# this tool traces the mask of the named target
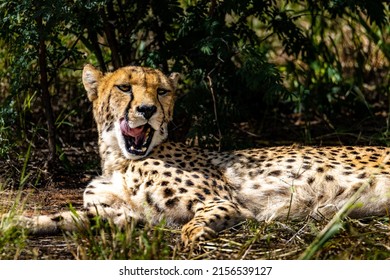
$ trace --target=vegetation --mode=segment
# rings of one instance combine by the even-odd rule
[[[183,73],[174,119],[170,133],[171,139],[220,150],[295,143],[388,145],[390,129],[390,77],[389,73],[390,49],[389,5],[387,1],[345,0],[320,1],[304,0],[97,0],[0,0],[0,165],[4,167],[0,173],[1,201],[8,200],[7,192],[14,190],[21,194],[28,189],[38,196],[44,191],[72,190],[83,186],[93,174],[99,173],[99,161],[96,151],[96,133],[89,104],[80,83],[81,70],[84,63],[92,63],[106,72],[128,64],[158,67],[167,73],[174,71]],[[325,225],[307,220],[304,224],[278,223],[259,225],[248,222],[239,229],[249,235],[245,240],[224,237],[184,253],[175,245],[177,234],[161,227],[129,228],[123,236],[109,225],[102,226],[106,234],[88,234],[67,238],[71,244],[79,244],[79,253],[72,251],[77,258],[249,258],[299,258]],[[339,227],[338,233],[310,254],[315,258],[389,258],[389,238],[384,229],[389,224],[388,219],[366,221],[345,220],[344,227]],[[1,219],[0,255],[7,251],[12,238],[24,249],[24,233],[3,230],[7,220]],[[112,248],[133,247],[134,242],[139,245],[139,250],[104,252],[104,245]],[[366,245],[360,252],[345,249],[355,241]],[[37,257],[36,253],[21,255],[17,249],[5,258]],[[0,208],[0,213],[9,212],[10,208]],[[232,250],[238,254],[222,254]],[[172,243],[165,240],[173,235]],[[83,246],[96,249],[82,250]]]

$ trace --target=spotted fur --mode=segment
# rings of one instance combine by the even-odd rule
[[[174,96],[178,75],[165,76],[158,70],[140,67],[124,67],[112,73],[104,74],[88,64],[83,71],[83,82],[93,106],[93,112],[99,132],[99,145],[102,164],[102,175],[91,181],[84,191],[84,210],[79,213],[80,220],[98,214],[111,220],[119,226],[123,226],[132,219],[157,223],[163,219],[172,224],[182,224],[182,239],[185,243],[212,237],[219,231],[247,219],[256,219],[260,221],[284,218],[301,219],[309,216],[332,217],[355,193],[360,192],[350,215],[359,217],[373,215],[383,215],[389,212],[390,202],[390,149],[383,147],[304,147],[298,146],[263,148],[220,153],[189,147],[179,143],[166,142],[168,122],[172,119]],[[25,223],[35,232],[49,232],[60,229],[75,230],[74,216],[68,213],[61,213],[52,217],[44,216],[28,219]]]

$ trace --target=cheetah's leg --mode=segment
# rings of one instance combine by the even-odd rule
[[[129,196],[123,176],[121,173],[114,173],[112,177],[108,178],[103,177],[95,179],[89,184],[84,192],[84,208],[88,210],[89,215],[99,216],[104,219],[111,220],[117,227],[123,228],[128,223],[130,218],[138,219],[133,210],[133,206],[130,199],[127,199]]]
[[[251,212],[241,207],[235,202],[223,200],[216,201],[211,201],[207,202],[196,210],[194,218],[182,227],[182,241],[186,245],[197,240],[203,240],[210,239],[215,236],[217,232],[234,225],[246,219],[253,218],[253,216]]]
[[[98,216],[103,220],[109,220],[122,229],[129,221],[130,217],[133,217],[133,212],[130,205],[126,204],[126,193],[124,193],[126,189],[122,182],[118,182],[119,178],[107,178],[101,177],[91,181],[84,192],[84,209],[80,210],[65,211],[52,215],[36,215],[31,217],[23,216],[9,217],[16,226],[28,229],[31,234],[36,235],[45,235],[58,233],[63,231],[70,232],[74,232],[89,227],[94,217]]]

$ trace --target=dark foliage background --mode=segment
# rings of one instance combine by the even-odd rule
[[[181,72],[183,76],[179,91],[174,121],[171,130],[172,140],[185,141],[189,144],[216,149],[226,149],[297,143],[314,144],[388,144],[389,69],[390,47],[389,7],[387,1],[345,0],[322,1],[254,0],[89,0],[24,0],[18,1],[0,0],[0,160],[8,170],[6,179],[17,178],[18,183],[38,184],[41,170],[64,168],[68,171],[78,167],[85,170],[98,165],[96,156],[90,161],[82,157],[88,152],[96,150],[96,135],[89,105],[81,85],[81,70],[84,64],[92,63],[106,72],[125,65],[142,65],[160,68],[167,73],[172,71]],[[28,167],[32,161],[36,167]]]

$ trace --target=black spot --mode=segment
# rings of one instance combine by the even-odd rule
[[[191,160],[192,156],[186,155],[184,158],[184,160],[188,161]]]
[[[177,183],[181,183],[182,181],[182,179],[178,177],[176,177],[175,180]]]
[[[376,162],[378,159],[378,157],[372,155],[371,157],[370,155],[369,161],[374,162]]]
[[[251,171],[248,173],[249,177],[253,179],[255,177],[256,177],[257,174],[255,173],[257,172]]]
[[[176,197],[171,199],[170,199],[166,201],[165,205],[169,208],[173,208],[174,207],[179,203],[179,199]]]
[[[228,209],[222,206],[218,206],[218,209],[222,210],[220,211],[228,212]]]
[[[324,168],[322,167],[318,167],[317,170],[318,173],[323,173],[324,172]]]
[[[161,184],[161,186],[168,186],[169,184],[169,182],[167,181],[162,181]]]
[[[203,188],[203,192],[207,195],[210,195],[211,193],[209,189],[205,188]]]
[[[172,176],[171,172],[167,171],[162,173],[164,174],[163,175],[167,177],[171,177]]]
[[[179,164],[180,167],[185,168],[186,167],[186,163],[182,162]]]
[[[292,172],[292,177],[295,179],[300,179],[302,177],[302,173],[294,172]]]
[[[153,198],[152,200],[151,196],[149,192],[146,192],[145,197],[145,199],[148,204],[149,205],[153,205]]]
[[[65,219],[61,216],[57,216],[50,219],[54,222],[59,222]]]
[[[315,178],[314,177],[309,177],[307,180],[307,182],[310,186],[315,180]]]
[[[139,179],[138,178],[134,178],[133,181],[136,185],[139,181]]]
[[[291,163],[297,161],[295,159],[291,158],[292,159],[288,159],[285,161]]]
[[[161,164],[160,163],[159,161],[154,161],[153,164],[157,166]]]
[[[142,164],[145,166],[149,165],[149,163],[150,162],[146,161]]]
[[[302,169],[306,170],[310,170],[311,169],[311,165],[306,164],[302,166]]]
[[[261,185],[257,184],[253,184],[252,187],[252,189],[258,189],[262,186]]]
[[[174,171],[178,174],[183,174],[183,171],[179,169],[177,169]]]
[[[186,186],[192,186],[195,184],[190,180],[186,180],[185,182]]]
[[[156,170],[154,170],[150,173],[153,175],[157,175],[158,173],[158,171]]]
[[[87,214],[87,218],[90,219],[96,218],[95,217],[95,215],[93,213],[89,212]]]
[[[152,180],[148,180],[150,181],[145,182],[145,187],[149,187],[155,182]]]
[[[170,197],[174,195],[175,192],[170,188],[165,188],[163,192],[164,194],[164,198]]]
[[[360,179],[363,179],[367,177],[367,173],[364,172],[358,175],[359,180]]]
[[[184,193],[189,192],[184,188],[179,188],[179,192],[182,193]]]
[[[326,181],[334,181],[334,177],[331,175],[326,175],[325,178]]]
[[[136,196],[139,189],[139,186],[141,185],[135,185],[131,192],[131,195],[135,196],[135,194]]]
[[[344,188],[339,188],[336,194],[336,196],[339,196],[343,194],[345,190]]]
[[[187,210],[190,211],[191,211],[193,206],[193,202],[194,201],[190,200],[187,205]]]
[[[282,172],[280,171],[282,170],[276,170],[269,172],[268,176],[269,175],[270,176],[276,176],[274,177],[280,176]]]
[[[88,190],[84,193],[87,194],[91,194],[92,195],[96,193],[92,192],[94,191]]]
[[[198,198],[199,200],[204,201],[205,199],[205,198],[202,194],[198,193],[195,193],[195,194]]]
[[[113,128],[113,126],[114,128],[113,123],[110,123],[107,129],[105,130],[108,132],[110,132]]]
[[[197,174],[192,174],[192,177],[196,179],[200,178],[201,177]]]

